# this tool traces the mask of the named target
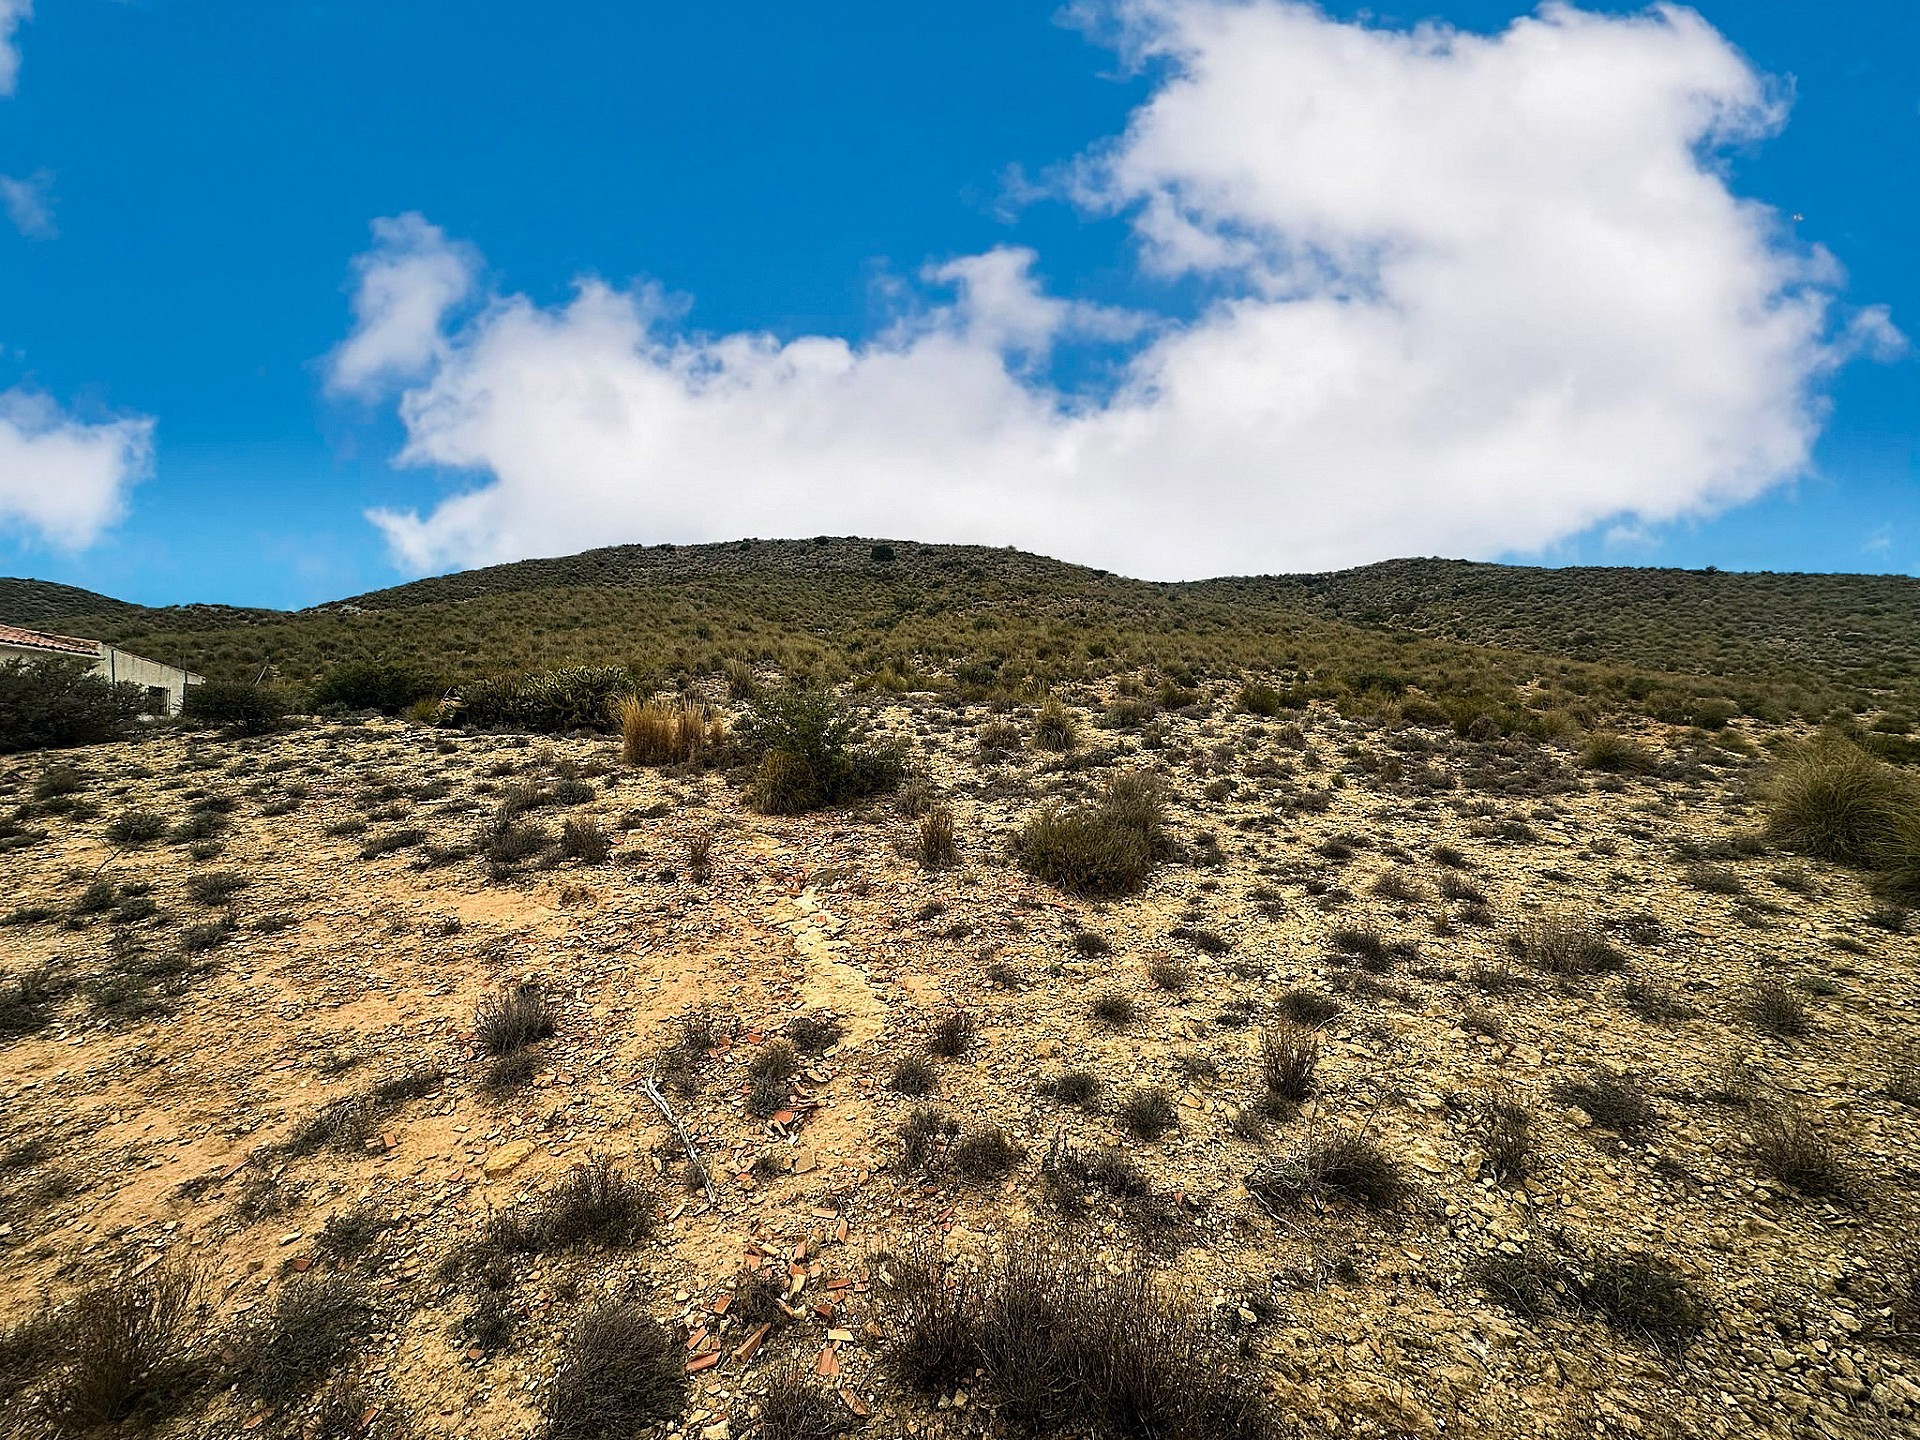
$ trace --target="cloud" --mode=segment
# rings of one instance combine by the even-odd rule
[[[1151,577],[1330,567],[1412,552],[1478,556],[1538,549],[1600,523],[1640,526],[1736,505],[1804,472],[1822,414],[1821,382],[1854,351],[1897,343],[1887,317],[1837,321],[1838,265],[1728,188],[1718,156],[1783,124],[1781,97],[1701,18],[1677,7],[1619,19],[1552,5],[1495,35],[1350,24],[1283,0],[1121,0],[1087,12],[1135,63],[1155,62],[1164,77],[1118,137],[1079,160],[1070,185],[1077,204],[1126,217],[1138,238],[1142,293],[1206,293],[1200,309],[1119,315],[1046,294],[1031,252],[1005,248],[929,268],[921,303],[872,340],[688,333],[654,292],[585,279],[562,306],[499,295],[457,327],[445,324],[479,262],[416,216],[388,222],[359,268],[358,327],[335,361],[336,384],[365,393],[405,374],[403,464],[473,471],[477,482],[423,513],[374,512],[401,564],[420,571],[628,541],[846,532],[1021,545]],[[1055,387],[1050,356],[1085,341],[1124,346],[1115,384],[1097,397]]]
[[[0,95],[11,95],[16,88],[21,57],[15,37],[15,32],[19,25],[32,17],[34,0],[0,0]]]
[[[42,170],[25,179],[0,174],[0,204],[4,205],[8,217],[23,236],[32,239],[52,239],[58,234],[52,211],[51,186],[53,177],[51,172]]]
[[[442,230],[415,213],[373,221],[374,248],[356,262],[357,282],[353,303],[356,327],[330,359],[328,385],[336,393],[373,394],[386,384],[413,379],[447,357],[447,344],[441,329],[444,316],[472,293],[479,261],[468,248],[450,243]]]
[[[154,420],[142,416],[87,424],[68,415],[50,398],[17,387],[0,393],[0,526],[37,532],[40,537],[61,547],[84,547],[124,513],[128,488],[151,471]]]

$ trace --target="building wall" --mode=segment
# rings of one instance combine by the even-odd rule
[[[154,713],[170,715],[179,712],[187,685],[200,683],[202,676],[102,644],[97,655],[90,657],[76,654],[58,657],[85,660],[90,658],[93,672],[118,683],[132,683],[148,691],[154,699]],[[16,646],[0,643],[0,664],[16,659],[32,661],[60,653],[39,648]]]

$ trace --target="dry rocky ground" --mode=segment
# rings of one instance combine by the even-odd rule
[[[341,1433],[533,1435],[569,1329],[600,1298],[630,1296],[675,1330],[691,1379],[685,1416],[658,1434],[752,1435],[768,1378],[794,1370],[871,1436],[994,1432],[991,1393],[918,1393],[888,1367],[897,1256],[929,1243],[963,1264],[1043,1227],[1062,1266],[1099,1273],[1143,1251],[1302,1434],[1441,1436],[1876,1436],[1920,1433],[1920,1360],[1884,1290],[1916,1225],[1915,941],[1854,876],[1756,843],[1755,745],[1736,733],[1646,732],[1654,774],[1584,772],[1566,747],[1370,727],[1318,710],[1294,723],[1231,713],[1226,695],[1131,730],[1082,723],[1075,749],[982,756],[983,710],[906,696],[879,712],[954,811],[959,863],[926,870],[898,800],[792,818],[753,814],[725,775],[622,767],[616,741],[449,734],[393,722],[322,723],[237,742],[180,736],[7,761],[0,787],[32,810],[6,852],[0,967],[17,980],[54,961],[46,1027],[0,1042],[0,1296],[14,1322],[94,1286],[189,1264],[201,1278],[214,1375],[160,1434],[302,1433],[354,1410]],[[1175,852],[1135,897],[1089,903],[1030,878],[1009,858],[1012,833],[1039,805],[1085,793],[1113,760],[1164,776]],[[449,1263],[489,1220],[598,1155],[648,1184],[657,1224],[647,1240],[515,1252],[483,1283]],[[357,1276],[377,1304],[333,1380],[263,1388],[220,1369],[289,1284]],[[596,817],[614,844],[606,859],[536,856],[500,875],[464,849],[501,800],[532,785],[541,824]],[[1400,1195],[1250,1192],[1248,1177],[1353,1133],[1374,1141],[1409,1183]],[[556,1025],[488,1089],[475,1010],[518,984],[541,987]],[[772,1117],[751,1114],[748,1066],[801,1016],[833,1017]],[[1696,1313],[1606,1305],[1596,1276],[1636,1254],[1669,1263]],[[1261,1037],[1305,1035],[1320,1046],[1309,1095],[1291,1106],[1263,1094]],[[930,1102],[965,1132],[932,1127],[918,1168],[902,1153],[902,1120]],[[646,1086],[653,1075],[709,1172],[704,1191]],[[106,832],[128,810],[163,816],[168,835],[116,845]],[[1126,1183],[1072,1185],[1069,1161],[1113,1152]],[[72,794],[30,798],[56,763],[84,774]],[[1083,1104],[1051,1097],[1073,1071],[1100,1082]],[[1774,1179],[1782,1138],[1816,1169]],[[684,1018],[704,1008],[712,1026],[686,1049]],[[1020,1153],[965,1143],[1000,1126]],[[1156,1128],[1147,1088],[1173,1100],[1172,1122]],[[783,1305],[768,1310],[751,1277],[772,1275]],[[932,1066],[930,1096],[911,1089],[914,1056]]]

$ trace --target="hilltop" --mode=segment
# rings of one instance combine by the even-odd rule
[[[583,664],[621,664],[663,680],[740,661],[888,688],[939,677],[1022,684],[1169,664],[1192,674],[1254,669],[1316,685],[1323,694],[1426,690],[1437,698],[1500,699],[1543,685],[1559,699],[1683,716],[1703,699],[1764,715],[1920,709],[1920,581],[1900,576],[1793,575],[1615,568],[1544,569],[1428,559],[1399,560],[1328,574],[1148,583],[1011,549],[822,537],[688,546],[620,546],[433,577],[293,612],[192,605],[152,609],[45,582],[0,580],[0,618],[89,636],[213,675],[247,679],[268,666],[287,684],[307,684],[341,661],[374,656],[407,660],[452,682],[481,675]]]

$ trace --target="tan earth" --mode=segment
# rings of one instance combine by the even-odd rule
[[[767,1377],[800,1366],[873,1436],[995,1432],[991,1396],[917,1394],[888,1369],[889,1255],[923,1239],[965,1259],[1038,1225],[1064,1236],[1063,1264],[1112,1268],[1137,1249],[1245,1355],[1246,1373],[1305,1434],[1449,1436],[1887,1436],[1920,1434],[1920,1356],[1904,1345],[1877,1286],[1916,1232],[1915,940],[1852,873],[1769,850],[1747,795],[1764,736],[1649,730],[1658,776],[1595,777],[1565,747],[1373,728],[1316,710],[1300,728],[1228,712],[1225,696],[1137,731],[1101,730],[1083,704],[1078,750],[983,761],[973,735],[986,712],[910,695],[878,711],[954,810],[961,863],[929,872],[915,860],[916,822],[893,801],[790,819],[753,814],[727,776],[622,768],[614,741],[457,735],[391,722],[309,725],[256,741],[156,737],[4,763],[13,803],[55,762],[85,771],[80,810],[29,813],[29,841],[0,854],[13,921],[0,927],[0,966],[16,980],[51,960],[77,983],[42,1030],[0,1042],[0,1296],[15,1323],[88,1287],[189,1260],[206,1278],[214,1352],[298,1274],[364,1276],[381,1311],[355,1362],[369,1428],[489,1438],[534,1435],[563,1338],[598,1297],[627,1294],[683,1334],[693,1388],[675,1435],[751,1435]],[[650,1243],[523,1256],[511,1279],[512,1340],[495,1352],[472,1343],[472,1291],[439,1268],[495,1214],[598,1154],[650,1184],[661,1226]],[[1138,896],[1091,904],[1027,877],[1010,857],[1014,830],[1048,799],[1087,793],[1105,761],[1150,766],[1166,779],[1176,851]],[[1577,1276],[1599,1255],[1643,1251],[1671,1262],[1709,1314],[1687,1344],[1655,1344],[1562,1292],[1529,1316],[1498,1303],[1479,1278],[1488,1255],[1556,1257]],[[896,1131],[917,1101],[892,1092],[894,1070],[956,1008],[978,1020],[970,1052],[938,1061],[934,1101],[967,1128],[1004,1127],[1023,1155],[1003,1178],[906,1172]],[[1404,1168],[1411,1194],[1383,1212],[1334,1198],[1275,1207],[1245,1186],[1256,1168],[1337,1132],[1363,1132]],[[463,848],[510,784],[555,784],[587,798],[530,812],[544,825],[594,816],[617,842],[605,863],[537,861],[498,879]],[[1254,1125],[1262,1034],[1283,1024],[1291,990],[1332,994],[1341,1010],[1321,1026],[1316,1092],[1295,1115]],[[476,1006],[521,981],[542,986],[559,1016],[526,1084],[490,1098],[474,1036]],[[1041,1171],[1054,1140],[1121,1150],[1146,1172],[1158,1203],[1053,1204]],[[745,1066],[795,1016],[829,1011],[844,1028],[769,1121],[748,1113]],[[688,1092],[662,1090],[710,1171],[710,1200],[644,1085],[695,1006],[738,1021]],[[1771,1116],[1796,1116],[1834,1149],[1847,1194],[1817,1199],[1761,1172],[1753,1138]],[[314,1400],[265,1401],[216,1380],[159,1434],[302,1433]],[[294,1154],[287,1138],[329,1103],[423,1069],[445,1078],[382,1110],[365,1146]],[[1539,921],[1598,927],[1625,969],[1559,978],[1509,945]],[[793,1319],[756,1348],[723,1304],[744,1262],[784,1272]],[[183,841],[109,845],[104,827],[129,808],[178,822],[209,796],[234,802],[196,861]],[[1599,1067],[1645,1092],[1652,1118],[1624,1139],[1559,1092]],[[1488,1156],[1487,1105],[1504,1098],[1530,1116],[1527,1177],[1502,1177]],[[145,992],[103,983],[223,915],[232,926]],[[1157,1142],[1126,1134],[1114,1111],[1136,1085],[1164,1088],[1179,1119]],[[74,911],[92,881],[149,890],[156,914]],[[1808,1018],[1799,1037],[1755,1023],[1754,986],[1779,985]],[[1038,1080],[1078,1068],[1098,1075],[1106,1097],[1086,1110],[1042,1096]],[[355,1250],[324,1247],[322,1232],[358,1206],[392,1224]],[[246,879],[224,904],[197,904],[188,877],[228,870]],[[1133,1000],[1131,1024],[1102,1025],[1091,1007],[1109,989]],[[715,826],[711,874],[689,874],[688,836]],[[362,845],[410,826],[422,842],[363,860]],[[1340,929],[1377,932],[1384,955],[1342,952]]]

